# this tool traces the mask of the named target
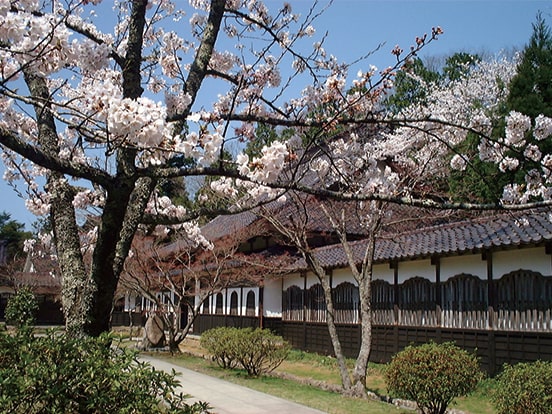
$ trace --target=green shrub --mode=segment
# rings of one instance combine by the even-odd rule
[[[218,327],[205,331],[201,336],[200,343],[211,355],[214,361],[223,369],[231,369],[236,367],[237,363],[232,344],[236,343],[236,338],[238,334],[238,329],[231,327]]]
[[[235,347],[235,357],[241,367],[247,371],[248,375],[255,376],[270,372],[276,368],[284,361],[288,354],[290,349],[288,343],[284,341],[282,337],[276,335],[268,330],[246,328],[248,329],[242,329],[237,337],[237,341],[234,345]]]
[[[142,413],[189,414],[206,412],[207,406],[204,402],[189,405],[184,402],[185,396],[173,392],[178,384],[174,374],[154,370],[148,364],[138,361],[136,352],[112,346],[112,338],[108,336],[97,338],[72,338],[62,334],[49,332],[44,336],[37,337],[25,334],[24,330],[13,335],[0,334],[0,405],[2,412],[31,414],[38,413],[52,414],[57,413],[108,413],[125,414]]]
[[[459,348],[452,343],[438,344],[432,342],[419,346],[409,346],[394,356],[386,370],[385,375],[388,389],[393,396],[415,401],[422,413],[427,414],[443,414],[448,406],[454,398],[465,395],[473,391],[483,376],[476,356]]]
[[[248,375],[253,376],[257,376],[271,371],[281,364],[288,354],[290,349],[288,343],[278,336],[268,330],[247,328],[245,329],[240,329],[228,327],[219,327],[207,331],[202,334],[201,341],[201,345],[209,351],[218,365],[224,368],[233,368],[239,366],[247,371]]]
[[[17,292],[8,299],[5,310],[5,316],[7,324],[14,326],[18,329],[34,325],[36,314],[38,310],[38,303],[33,293],[29,287],[24,287],[17,290]]]
[[[496,409],[498,414],[552,414],[552,361],[545,362],[541,361],[537,361],[532,363],[520,363],[513,365],[504,364],[503,370],[497,377],[497,386],[492,398],[492,402]]]

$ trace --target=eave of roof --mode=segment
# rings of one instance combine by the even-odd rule
[[[474,253],[501,248],[508,248],[542,244],[552,240],[552,211],[548,209],[530,212],[502,214],[440,225],[427,227],[379,238],[376,242],[375,255],[374,259],[376,263],[381,263],[412,260],[437,256],[458,255],[469,253]],[[315,249],[315,253],[323,266],[329,269],[347,267],[348,263],[347,258],[341,244],[336,244]],[[367,246],[367,240],[350,242],[356,259],[359,263]],[[308,270],[305,261],[301,259],[293,266],[298,270]]]

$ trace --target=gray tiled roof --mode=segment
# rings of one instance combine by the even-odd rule
[[[552,210],[542,210],[522,213],[508,213],[434,226],[426,227],[380,238],[376,241],[375,262],[384,262],[432,257],[433,256],[480,252],[489,249],[504,248],[545,243],[552,240]],[[345,267],[349,264],[340,243],[315,249],[316,254],[324,267],[331,268]],[[366,248],[366,241],[351,242],[356,260],[360,260]],[[299,260],[294,267],[298,269],[305,269],[306,265],[303,260]]]

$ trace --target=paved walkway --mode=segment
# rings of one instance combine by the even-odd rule
[[[192,401],[207,401],[213,408],[212,412],[218,414],[324,414],[324,412],[260,392],[216,378],[190,370],[150,356],[142,355],[141,359],[150,363],[155,369],[169,372],[173,369],[181,374],[177,377],[181,384],[181,388],[176,391],[193,396]]]

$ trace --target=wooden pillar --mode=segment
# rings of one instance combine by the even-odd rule
[[[493,268],[492,251],[485,251],[482,255],[482,259],[486,261],[487,269],[487,280],[488,286],[487,290],[488,296],[488,302],[489,324],[490,329],[495,329],[494,325],[495,313],[497,309],[497,298],[495,282],[493,276]]]
[[[392,355],[396,354],[399,350],[399,297],[400,293],[399,286],[399,261],[394,261],[390,263],[390,267],[394,270],[393,281],[394,292],[393,309],[394,322],[393,327],[393,348]]]
[[[442,306],[441,281],[441,274],[440,272],[441,268],[440,263],[440,258],[436,256],[431,258],[431,264],[435,266],[435,290],[436,288],[435,296],[436,294],[435,301],[436,301],[435,305],[437,324],[438,327],[437,332],[437,342],[441,342],[441,334],[442,320],[441,316]]]
[[[260,328],[264,328],[264,286],[259,286],[259,326]]]
[[[497,301],[496,288],[493,276],[493,268],[492,251],[484,251],[482,254],[482,259],[486,261],[487,266],[488,300],[488,308],[489,328],[487,337],[489,358],[489,372],[493,373],[497,372],[496,354],[495,325],[494,327],[495,313],[497,309]]]
[[[307,328],[306,324],[307,310],[307,305],[306,301],[307,297],[307,273],[305,272],[300,276],[302,276],[304,281],[303,286],[302,298],[303,302],[303,344],[302,349],[305,350],[307,345]]]

